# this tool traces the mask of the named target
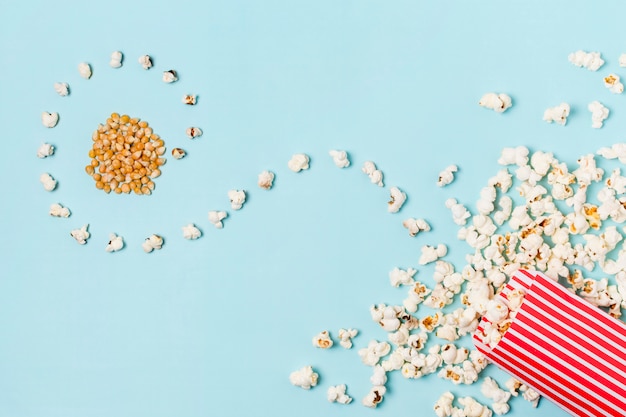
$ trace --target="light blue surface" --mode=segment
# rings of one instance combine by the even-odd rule
[[[390,287],[387,273],[394,267],[417,267],[419,280],[432,285],[433,266],[417,266],[421,245],[444,242],[449,248],[448,259],[460,268],[470,248],[455,238],[457,229],[443,203],[450,196],[472,206],[489,177],[496,174],[501,147],[520,145],[553,152],[573,168],[577,157],[624,139],[626,99],[605,90],[601,77],[611,71],[626,77],[616,60],[626,49],[621,36],[626,5],[619,2],[582,2],[344,1],[77,2],[0,1],[1,124],[0,183],[2,190],[0,262],[0,417],[319,416],[431,415],[434,401],[445,390],[487,401],[476,386],[456,386],[433,375],[422,380],[406,380],[392,373],[384,403],[375,411],[359,404],[369,389],[371,369],[361,364],[356,350],[387,335],[368,317],[370,304],[399,304],[407,291]],[[146,119],[165,140],[168,150],[178,145],[188,151],[188,158],[168,161],[151,197],[104,195],[84,172],[93,129],[114,111]],[[360,329],[353,349],[315,350],[310,338],[326,328],[335,336],[341,326]],[[577,49],[601,51],[607,63],[597,74],[571,66],[566,56]],[[502,115],[478,107],[477,100],[487,91],[510,93],[514,107]],[[319,385],[309,392],[290,386],[289,373],[309,363],[320,373]],[[511,417],[566,415],[546,400],[535,410],[519,397],[511,402]],[[566,128],[542,122],[543,109],[567,100],[574,108]],[[598,99],[612,110],[601,130],[591,129],[587,103]],[[347,407],[326,402],[326,388],[344,382],[355,401]],[[387,214],[388,187],[399,185],[410,197],[400,214]],[[400,223],[407,217],[424,217],[434,228],[412,240]],[[385,189],[372,185],[359,167],[370,159],[385,173]],[[297,174],[288,171],[287,161],[297,151],[311,155],[311,169]],[[435,186],[438,172],[453,162],[461,168],[454,183],[442,189]],[[249,198],[241,212],[230,210],[226,193],[232,188],[249,190]],[[335,167],[327,153],[331,149],[347,149],[354,164],[343,171]],[[140,243],[153,232],[165,237],[163,250],[146,255]],[[265,192],[256,186],[257,174],[266,168],[276,173],[275,188]],[[103,251],[112,231],[123,236],[128,247],[117,254]],[[229,210],[223,231],[210,226],[206,212],[215,209]],[[87,223],[92,236],[86,246],[78,246],[68,232]],[[184,241],[180,227],[194,221],[204,232],[198,241]],[[57,111],[62,116],[57,127],[48,130],[40,124],[41,111]],[[51,218],[46,212],[53,201],[72,209],[70,219]],[[59,189],[47,194],[37,179],[46,171],[59,180]],[[37,159],[35,150],[44,140],[57,147],[54,157]],[[107,65],[111,51],[122,50],[125,66],[114,70]],[[162,70],[177,69],[181,80],[168,86],[160,80]],[[80,79],[76,66],[85,60],[95,69],[91,80]],[[51,87],[56,80],[70,83],[71,96],[59,97]],[[153,55],[155,68],[145,72],[137,63],[138,55]],[[186,127],[199,125],[205,134],[193,142],[184,137]],[[180,98],[187,93],[199,94],[197,107],[183,106]],[[503,383],[507,376],[492,367],[485,372]]]

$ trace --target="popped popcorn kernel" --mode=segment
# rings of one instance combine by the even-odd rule
[[[53,86],[54,89],[57,94],[63,97],[69,95],[69,87],[68,83],[62,82],[55,82]]]
[[[468,397],[462,397],[458,399],[459,404],[463,405],[463,413],[468,417],[492,417],[492,411],[486,406],[480,403],[471,397],[467,396]]]
[[[89,225],[84,225],[79,229],[75,229],[70,232],[70,236],[74,238],[77,242],[78,243],[82,245],[86,244],[90,236],[90,234],[87,229]]]
[[[314,346],[319,348],[326,349],[327,349],[333,346],[333,341],[330,336],[329,332],[326,330],[324,330],[313,337],[312,342]]]
[[[161,249],[164,242],[164,240],[161,236],[154,234],[152,234],[152,235],[145,239],[145,240],[142,244],[142,248],[144,252],[149,253],[153,251],[154,250],[159,250]]]
[[[213,224],[216,228],[221,229],[223,228],[223,222],[222,222],[227,216],[227,212],[223,211],[209,211],[208,216],[209,221]]]
[[[110,61],[109,64],[112,68],[120,68],[122,65],[123,56],[122,52],[118,51],[114,51],[111,55]]]
[[[59,118],[59,114],[55,112],[53,113],[46,112],[42,112],[41,118],[42,122],[43,125],[48,128],[52,128],[56,126],[58,122]]]
[[[383,174],[376,166],[374,162],[370,161],[366,161],[363,166],[362,171],[370,178],[370,182],[381,187],[384,187],[383,180]]]
[[[54,153],[54,146],[48,143],[44,143],[38,148],[37,153],[37,157],[42,159],[53,155]]]
[[[172,83],[177,81],[178,79],[178,75],[176,71],[174,70],[163,71],[162,81],[166,83]]]
[[[389,276],[390,282],[393,287],[398,287],[401,285],[412,285],[414,282],[413,277],[417,272],[414,268],[409,268],[405,270],[395,267],[389,272]]]
[[[349,167],[350,163],[347,152],[343,150],[331,150],[330,149],[329,154],[333,160],[334,164],[339,168],[344,168]]]
[[[91,78],[92,74],[92,72],[91,68],[89,64],[85,62],[83,62],[78,65],[78,68],[79,74],[82,78],[87,79]]]
[[[414,237],[419,233],[423,231],[430,231],[431,229],[430,225],[423,219],[408,218],[402,222],[403,227],[408,229],[409,236]]]
[[[329,402],[336,402],[342,404],[348,404],[354,399],[345,393],[347,388],[345,384],[340,384],[342,385],[330,386],[327,391],[327,398]]]
[[[528,148],[524,146],[519,146],[514,148],[512,147],[506,147],[502,149],[500,157],[497,162],[501,165],[515,165],[522,166],[527,165],[529,160],[528,156],[529,152]]]
[[[620,82],[620,78],[618,75],[614,74],[610,74],[606,77],[604,77],[604,84],[607,89],[609,89],[610,92],[615,94],[619,94],[623,93],[624,89],[624,85]]]
[[[172,149],[171,153],[174,159],[180,160],[186,156],[186,152],[184,149],[175,147],[177,148],[175,148]]]
[[[439,187],[443,187],[453,182],[455,178],[454,174],[458,171],[458,167],[455,165],[449,165],[449,166],[439,173],[437,184]]]
[[[453,220],[456,224],[461,226],[466,224],[467,220],[471,215],[465,206],[457,202],[457,200],[453,198],[450,198],[445,201],[446,208],[450,209],[452,213]]]
[[[443,393],[436,402],[433,407],[433,411],[434,410],[437,417],[452,417],[454,396],[450,391]]]
[[[362,404],[367,407],[371,408],[375,408],[381,403],[386,392],[386,386],[373,386],[370,390],[368,394],[362,399]]]
[[[188,95],[184,95],[182,99],[182,102],[187,105],[195,105],[197,102],[197,96],[192,94],[186,94]]]
[[[570,112],[570,105],[566,103],[562,103],[556,106],[546,109],[543,116],[543,120],[549,123],[553,122],[559,125],[565,126]]]
[[[56,203],[53,203],[50,207],[49,214],[54,217],[59,217],[68,218],[71,214],[71,213],[68,207],[64,207],[60,204]]]
[[[347,329],[341,328],[338,332],[339,343],[343,348],[348,349],[352,348],[353,344],[352,339],[358,335],[358,330],[354,329]]]
[[[261,172],[258,176],[257,185],[261,188],[265,190],[267,190],[271,189],[273,185],[273,181],[275,176],[272,172],[266,170]]]
[[[381,358],[390,353],[391,347],[388,342],[379,342],[375,340],[371,340],[368,344],[368,346],[359,350],[358,354],[364,364],[368,366],[374,366],[378,364]]]
[[[395,213],[399,211],[406,200],[406,194],[397,187],[390,187],[390,199],[388,202],[388,212]]]
[[[121,250],[124,246],[124,242],[122,237],[115,234],[116,233],[111,233],[109,237],[109,241],[105,249],[106,252],[115,252]]]
[[[609,113],[609,109],[602,104],[598,101],[594,101],[588,104],[588,110],[593,114],[591,115],[592,121],[592,128],[598,129],[602,127],[604,120],[608,119]]]
[[[318,381],[319,376],[313,369],[309,364],[298,370],[294,371],[290,374],[289,379],[292,385],[300,387],[306,390],[316,386]]]
[[[421,251],[422,253],[418,262],[421,265],[425,265],[429,263],[433,262],[447,254],[447,246],[443,244],[438,244],[436,247],[428,245],[422,246]]]
[[[479,105],[488,109],[491,109],[498,113],[502,113],[512,106],[512,102],[511,97],[506,94],[502,93],[497,94],[495,93],[485,93],[479,101]]]
[[[228,191],[228,196],[231,206],[232,210],[240,210],[243,206],[246,200],[246,194],[244,190],[237,190],[233,189],[233,190]]]
[[[192,223],[182,227],[183,237],[184,239],[191,240],[195,240],[201,237],[201,231]]]
[[[568,57],[568,61],[577,67],[581,68],[585,68],[591,71],[597,71],[604,64],[604,60],[601,58],[601,54],[598,52],[586,52],[582,50],[577,51],[569,54]]]
[[[40,177],[40,181],[46,191],[52,191],[56,188],[57,184],[57,182],[51,175],[47,173],[43,173]]]
[[[309,169],[309,164],[310,160],[308,155],[301,153],[297,154],[294,154],[288,163],[288,168],[292,171],[297,173],[298,172]]]
[[[153,65],[151,58],[149,55],[143,55],[138,58],[138,62],[142,67],[145,71],[146,70],[150,69]]]

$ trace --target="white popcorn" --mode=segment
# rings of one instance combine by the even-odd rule
[[[605,86],[610,92],[615,94],[619,94],[623,93],[624,89],[624,85],[620,82],[620,78],[618,75],[614,74],[610,74],[606,77],[604,77],[604,82]]]
[[[298,154],[294,154],[288,163],[288,168],[292,171],[297,173],[303,170],[309,169],[309,164],[310,160],[307,154],[300,153]]]
[[[114,51],[111,55],[110,61],[109,64],[112,68],[118,68],[122,66],[123,55],[122,52],[118,51]]]
[[[188,138],[193,139],[201,136],[203,133],[201,129],[197,127],[190,127],[186,129],[186,134]]]
[[[49,214],[54,217],[61,217],[68,218],[71,214],[69,208],[63,206],[57,203],[53,203],[50,208]]]
[[[468,348],[457,348],[453,343],[449,343],[441,347],[441,355],[442,359],[445,364],[460,364],[468,358],[469,352]]]
[[[124,246],[124,242],[122,237],[115,234],[115,233],[111,233],[113,234],[110,234],[110,239],[105,249],[106,252],[113,252],[121,250]]]
[[[139,65],[140,64],[144,70],[147,70],[151,68],[153,64],[152,63],[151,57],[148,55],[143,55],[138,58]]]
[[[386,390],[385,386],[373,386],[368,394],[363,398],[362,403],[364,405],[367,407],[374,408],[382,401],[385,394]]]
[[[466,417],[492,417],[492,411],[486,406],[480,403],[473,398],[468,396],[469,397],[462,397],[458,399],[459,404],[460,404],[464,407],[463,412]]]
[[[454,180],[454,173],[458,172],[458,167],[455,165],[451,165],[447,167],[444,170],[439,173],[437,184],[439,187],[443,187],[453,182]]]
[[[494,202],[496,199],[496,190],[494,186],[488,186],[481,189],[480,194],[480,199],[477,201],[476,206],[478,212],[483,215],[487,215],[491,213],[495,209]]]
[[[310,365],[302,368],[291,373],[289,377],[291,384],[302,388],[308,390],[311,388],[316,386],[318,381],[319,376]]]
[[[358,354],[364,364],[369,366],[373,366],[377,365],[381,357],[385,356],[390,353],[391,348],[390,344],[386,342],[379,342],[375,340],[371,340],[366,348],[363,348],[358,351]]]
[[[620,67],[626,67],[626,54],[622,53],[619,57],[618,62]]]
[[[193,94],[185,94],[182,99],[182,103],[188,105],[195,105],[197,102],[197,96]]]
[[[52,191],[56,188],[57,182],[51,175],[47,173],[43,173],[40,177],[40,181],[46,191]]]
[[[91,77],[92,73],[92,72],[91,68],[89,64],[85,62],[81,62],[78,66],[79,75],[83,78],[85,79],[89,79]]]
[[[45,127],[50,128],[52,128],[56,126],[58,122],[59,118],[59,114],[57,113],[42,112],[41,119],[42,119],[42,123]]]
[[[37,157],[42,159],[52,155],[54,154],[54,146],[50,144],[46,143],[44,143],[38,148],[37,153]]]
[[[599,149],[596,153],[607,159],[613,159],[618,158],[621,163],[626,164],[626,143],[618,143],[613,145],[609,148],[604,147]]]
[[[461,226],[466,224],[467,220],[471,215],[465,206],[457,202],[457,200],[453,198],[450,198],[445,201],[446,208],[450,209],[452,213],[453,220],[456,224]]]
[[[224,220],[227,216],[227,212],[223,211],[209,211],[208,216],[209,221],[217,228],[219,229],[223,228],[223,224],[222,220]]]
[[[452,415],[454,396],[450,391],[443,393],[440,397],[436,402],[433,408],[437,417],[451,417]]]
[[[58,82],[54,83],[53,87],[56,93],[61,96],[68,96],[69,94],[69,86],[67,83],[63,82]]]
[[[398,287],[401,285],[412,285],[414,282],[413,277],[417,272],[414,268],[409,268],[405,270],[395,267],[390,271],[389,276],[390,282],[393,287]]]
[[[258,175],[258,179],[257,183],[259,187],[263,189],[268,190],[272,188],[273,182],[275,176],[272,172],[266,170],[262,172]]]
[[[602,104],[598,101],[594,101],[588,104],[588,110],[593,114],[591,115],[592,121],[592,128],[600,129],[603,125],[603,121],[607,119],[609,115],[609,109]]]
[[[582,50],[577,51],[569,54],[568,57],[569,62],[577,67],[581,68],[585,68],[591,71],[596,71],[604,64],[604,60],[601,58],[601,54],[598,52],[590,52],[588,53]]]
[[[370,377],[370,381],[372,385],[377,386],[382,386],[386,384],[387,383],[387,379],[386,370],[380,365],[375,365],[374,367],[372,376]]]
[[[174,70],[163,71],[162,81],[166,83],[172,83],[177,81],[178,79],[178,75],[176,71]]]
[[[241,190],[237,190],[233,189],[233,190],[228,191],[228,196],[231,206],[232,210],[237,210],[241,209],[246,199],[246,195],[245,191]]]
[[[349,404],[353,399],[345,393],[347,388],[345,384],[340,384],[342,385],[330,386],[327,391],[327,398],[329,402],[336,402],[342,404]]]
[[[502,149],[500,157],[497,162],[501,165],[516,165],[520,166],[527,165],[529,159],[528,157],[529,151],[527,147],[523,146],[519,146],[514,148],[511,147]]]
[[[142,243],[142,247],[144,251],[144,252],[149,253],[156,249],[156,250],[160,250],[162,247],[164,241],[162,237],[158,235],[154,234],[145,239],[146,240]]]
[[[381,187],[385,186],[383,185],[383,176],[382,171],[378,170],[374,162],[370,161],[366,161],[362,168],[362,172],[369,176],[371,182]]]
[[[497,382],[492,378],[486,376],[481,386],[481,393],[486,397],[490,399],[495,403],[507,403],[511,396],[511,392],[506,391],[500,388]]]
[[[478,104],[483,107],[494,110],[496,112],[501,113],[505,111],[512,106],[512,102],[511,97],[506,94],[502,93],[498,94],[494,93],[487,93],[483,95]]]
[[[499,199],[498,204],[501,210],[494,212],[493,219],[496,225],[501,226],[505,222],[511,217],[513,202],[510,196],[503,196]]]
[[[201,235],[201,231],[192,223],[182,227],[183,235],[184,238],[188,240],[193,240],[198,239]]]
[[[338,333],[339,343],[339,345],[346,349],[348,349],[352,348],[353,342],[352,344],[352,339],[358,335],[358,330],[354,329],[347,329],[341,328]]]
[[[88,239],[90,236],[90,234],[87,229],[88,229],[88,225],[84,225],[79,229],[75,229],[70,232],[70,236],[74,238],[78,243],[82,245],[86,244]]]
[[[494,176],[488,180],[488,185],[492,186],[496,188],[500,188],[501,192],[505,193],[509,190],[512,185],[512,176],[505,167]]]
[[[425,285],[421,283],[416,281],[408,292],[408,296],[403,302],[403,306],[407,311],[412,312],[416,312],[419,304],[421,304],[430,293],[431,292]]]
[[[436,247],[428,245],[424,245],[421,249],[421,254],[420,258],[418,262],[421,265],[425,265],[429,263],[433,262],[447,254],[447,246],[443,244],[438,244]]]
[[[400,327],[401,323],[400,316],[403,312],[401,306],[387,306],[384,304],[378,304],[380,305],[370,306],[370,313],[373,321],[378,322],[381,327],[386,331],[391,332],[396,330]]]
[[[570,105],[566,103],[562,103],[554,107],[548,108],[544,111],[543,120],[549,123],[555,122],[556,124],[564,126],[566,124],[570,111]]]
[[[327,349],[333,346],[333,341],[330,336],[329,332],[326,330],[324,330],[313,337],[312,342],[314,346],[319,348],[326,349]]]
[[[344,168],[349,167],[350,163],[347,152],[343,150],[331,150],[330,149],[329,154],[332,158],[335,165],[339,168]]]
[[[523,393],[522,396],[525,400],[530,402],[532,406],[536,408],[538,405],[539,401],[541,397],[539,393],[533,389],[524,384],[518,389]]]
[[[496,402],[492,404],[492,407],[494,414],[498,415],[502,415],[506,414],[510,411],[510,407],[508,403],[504,402],[500,403]]]
[[[431,229],[430,225],[423,219],[408,218],[401,223],[408,230],[410,237],[415,237],[419,232],[424,231],[430,231]]]
[[[388,203],[388,212],[395,213],[399,211],[406,200],[406,194],[397,187],[390,187],[390,200]]]

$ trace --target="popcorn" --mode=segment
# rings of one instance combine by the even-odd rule
[[[178,80],[178,76],[176,71],[174,70],[170,70],[163,72],[162,80],[166,83],[172,83],[177,81]]]
[[[87,63],[83,62],[78,65],[78,69],[79,73],[80,76],[85,79],[89,79],[92,75],[92,71],[90,65]]]
[[[377,386],[383,386],[386,384],[387,380],[386,370],[380,365],[375,365],[374,367],[372,376],[370,377],[370,381],[372,385]]]
[[[41,116],[42,122],[43,125],[48,128],[52,128],[56,126],[58,122],[59,118],[59,117],[58,113],[54,112],[56,113],[43,112]]]
[[[488,185],[495,187],[500,189],[502,193],[506,193],[512,185],[512,177],[506,168],[499,170],[495,176],[491,177],[488,181]],[[516,162],[522,162],[520,166],[525,165],[528,161],[527,156],[524,157],[520,160],[517,160],[518,155],[516,153],[513,157]],[[497,161],[500,163],[509,161],[502,157]],[[523,153],[523,149],[525,149],[527,154],[529,149],[522,147],[523,148],[521,152]],[[504,150],[503,153],[504,156]]]
[[[171,152],[172,156],[176,159],[178,160],[181,159],[186,156],[186,151],[181,148],[173,148]]]
[[[625,55],[624,53],[620,55],[618,61],[620,67],[626,67],[626,53]]]
[[[349,166],[350,165],[350,161],[349,161],[347,152],[342,150],[332,150],[328,152],[331,157],[332,157],[333,161],[338,168],[345,168]]]
[[[374,162],[370,161],[366,161],[362,168],[362,172],[369,176],[371,182],[381,187],[385,186],[383,185],[383,176],[382,171],[378,170]]]
[[[140,64],[144,70],[148,70],[149,69],[153,66],[151,58],[149,55],[143,55],[138,58],[139,65]]]
[[[158,235],[154,234],[145,239],[146,240],[142,243],[142,247],[144,251],[144,252],[149,253],[156,249],[156,250],[160,250],[161,249],[164,242],[163,238]]]
[[[577,67],[581,68],[585,68],[591,71],[596,71],[604,64],[604,60],[601,58],[601,54],[598,52],[590,52],[588,53],[582,50],[577,51],[569,54],[568,57],[569,62],[570,62]]]
[[[401,285],[412,285],[414,282],[413,277],[417,271],[412,268],[408,268],[407,270],[403,270],[397,267],[390,271],[389,276],[390,282],[393,287],[398,287]]]
[[[458,399],[459,404],[460,404],[464,407],[463,412],[466,417],[492,417],[492,411],[486,406],[480,403],[471,397],[462,397]]]
[[[481,393],[486,397],[493,401],[492,409],[493,408],[495,413],[499,415],[505,414],[509,408],[507,404],[512,394],[511,393],[500,388],[497,382],[492,378],[486,376],[481,386]]]
[[[289,377],[291,384],[302,388],[308,390],[311,388],[316,386],[319,376],[316,372],[314,372],[313,368],[309,365],[302,368],[291,373]]]
[[[109,64],[112,68],[118,68],[122,66],[122,62],[123,56],[121,52],[119,51],[115,51],[111,54],[111,58]]]
[[[605,147],[601,148],[596,153],[607,159],[613,159],[618,158],[621,163],[626,164],[626,143],[618,143],[612,145],[610,149]]]
[[[222,220],[224,220],[227,216],[227,212],[223,211],[209,211],[208,216],[209,221],[217,228],[219,229],[223,228],[223,224]]]
[[[69,86],[67,83],[63,82],[58,82],[54,83],[53,87],[56,93],[61,96],[68,96],[69,94]]]
[[[519,146],[514,148],[505,148],[501,151],[501,155],[497,162],[502,165],[514,165],[523,166],[527,164],[529,159],[528,157],[529,151],[525,146]]]
[[[406,200],[406,194],[397,187],[390,187],[390,200],[388,203],[388,212],[395,213],[399,211]]]
[[[106,252],[113,252],[118,251],[122,249],[124,245],[123,238],[119,236],[114,233],[110,234],[110,239],[105,249]]]
[[[193,240],[197,239],[202,236],[201,235],[201,231],[192,223],[182,227],[183,235],[184,238],[188,240]]]
[[[450,198],[445,201],[446,208],[450,209],[453,217],[453,221],[458,225],[465,225],[467,220],[471,215],[465,206],[457,202],[457,200],[453,198]]]
[[[352,344],[352,339],[358,335],[358,330],[354,329],[347,329],[341,328],[338,333],[339,343],[339,345],[346,349],[348,349],[352,348],[353,342]]]
[[[78,243],[82,245],[86,244],[90,236],[90,234],[87,229],[88,229],[88,225],[84,225],[79,229],[75,229],[70,232],[70,236],[74,238]]]
[[[330,336],[329,331],[325,330],[313,337],[312,342],[314,346],[319,348],[326,349],[327,349],[333,346],[333,341]]]
[[[588,104],[588,110],[593,114],[591,115],[592,121],[592,128],[600,129],[603,125],[603,121],[607,119],[609,115],[609,109],[607,108],[598,101],[594,101]]]
[[[380,305],[370,306],[370,313],[372,320],[378,323],[384,330],[389,332],[397,330],[401,326],[401,321],[399,317],[403,312],[401,307],[397,306],[387,306],[384,304],[378,304]]]
[[[449,391],[442,394],[436,402],[433,408],[437,417],[448,417],[452,416],[453,403],[454,399],[454,395]]]
[[[340,384],[342,385],[330,386],[327,391],[327,398],[329,402],[336,402],[342,404],[349,404],[353,399],[346,394],[346,384]]]
[[[184,95],[182,99],[182,102],[187,105],[195,105],[197,101],[197,96],[192,94],[186,94],[188,95]]]
[[[50,144],[46,143],[44,143],[38,148],[37,153],[37,157],[42,159],[53,155],[54,153],[54,146]]]
[[[488,186],[481,189],[480,194],[480,199],[476,202],[476,207],[479,213],[483,215],[487,215],[491,213],[495,209],[494,202],[496,199],[496,190],[494,186]]]
[[[564,126],[566,123],[570,112],[570,108],[569,104],[565,103],[561,103],[560,105],[546,109],[543,116],[543,120],[549,123],[555,122],[557,124]]]
[[[512,106],[512,102],[511,97],[506,94],[502,93],[498,94],[494,93],[488,93],[483,95],[478,104],[483,107],[494,110],[496,112],[501,113],[505,111]]]
[[[430,293],[431,291],[425,285],[421,283],[416,281],[408,292],[408,297],[403,301],[403,305],[406,310],[410,312],[416,312],[419,304],[421,304]]]
[[[433,262],[447,254],[447,246],[443,244],[439,244],[435,247],[428,245],[426,245],[421,248],[421,253],[422,253],[418,262],[421,265],[425,265],[429,263]]]
[[[201,129],[197,127],[190,127],[186,129],[186,135],[189,137],[187,138],[193,139],[202,136],[203,133]]]
[[[458,172],[458,167],[455,165],[451,165],[447,167],[444,170],[439,173],[437,184],[439,187],[443,187],[453,182],[454,178],[454,173]]]
[[[288,168],[292,171],[297,173],[298,172],[309,169],[309,163],[310,159],[309,159],[308,155],[301,153],[297,154],[294,154],[288,163]]]
[[[423,219],[408,218],[401,223],[408,230],[410,237],[415,237],[419,232],[424,231],[430,231],[431,229],[430,225]]]
[[[539,393],[533,389],[524,384],[518,389],[522,392],[522,396],[525,400],[530,402],[532,406],[536,408],[538,405],[539,401],[541,397]]]
[[[453,343],[449,343],[441,347],[441,356],[443,363],[448,364],[459,364],[466,360],[469,354],[469,350],[466,348],[457,348]]]
[[[615,94],[619,94],[623,93],[624,89],[624,85],[620,82],[620,78],[618,75],[614,74],[610,74],[606,77],[604,77],[604,82],[605,86],[610,92]]]
[[[363,398],[362,403],[364,405],[367,407],[374,408],[382,401],[385,394],[386,390],[385,386],[373,386],[368,394]]]
[[[235,189],[228,191],[228,197],[230,201],[231,207],[234,210],[240,210],[245,202],[246,198],[246,194],[245,191],[241,190],[233,190]]]
[[[63,206],[57,203],[53,203],[50,208],[49,214],[54,217],[61,217],[68,218],[71,214],[69,208]]]
[[[47,191],[52,191],[56,188],[57,182],[51,175],[47,173],[43,173],[40,177],[40,181],[43,185],[44,189]]]
[[[364,364],[368,366],[374,366],[378,364],[381,357],[388,355],[392,347],[386,342],[379,342],[375,340],[371,340],[366,348],[363,348],[358,351],[358,354]]]
[[[258,175],[258,179],[257,183],[260,188],[267,190],[271,189],[275,175],[271,172],[266,170],[264,171],[263,171]]]

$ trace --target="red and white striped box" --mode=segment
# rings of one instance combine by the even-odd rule
[[[575,416],[626,417],[626,324],[612,317],[540,272],[521,270],[513,275],[507,285],[497,296],[506,301],[506,294],[515,289],[523,289],[526,293],[524,300],[510,326],[499,342],[493,347],[484,344],[479,336],[485,317],[473,337],[474,345],[493,363]]]

